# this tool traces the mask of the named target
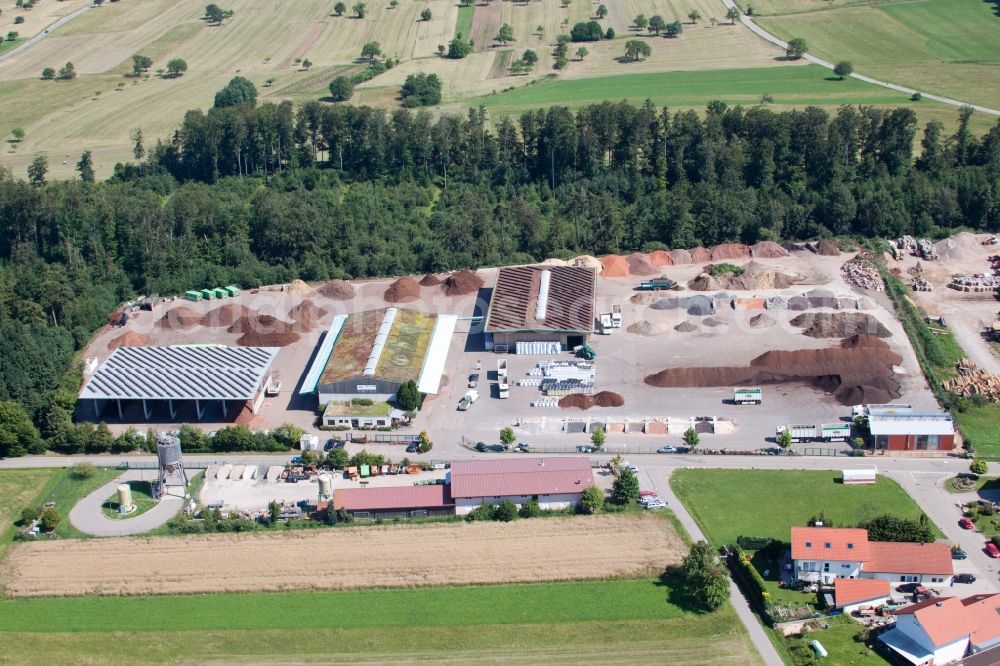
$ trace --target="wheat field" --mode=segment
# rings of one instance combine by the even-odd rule
[[[681,561],[685,548],[667,520],[649,515],[636,517],[603,516],[523,520],[510,523],[455,523],[379,526],[240,534],[50,541],[13,546],[0,571],[0,582],[8,595],[16,597],[50,596],[168,594],[514,583],[541,581],[598,579],[622,576],[648,576]]]

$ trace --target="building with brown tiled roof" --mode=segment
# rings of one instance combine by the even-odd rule
[[[459,515],[468,513],[482,504],[497,504],[508,499],[518,506],[535,499],[543,509],[558,509],[574,506],[581,500],[583,491],[594,484],[591,462],[585,456],[545,458],[519,458],[507,460],[482,460],[456,461],[452,463],[450,472],[451,492]]]
[[[839,578],[834,581],[834,599],[835,607],[846,613],[851,613],[861,607],[866,606],[878,607],[887,602],[891,596],[890,585],[888,581],[883,579],[845,578]]]

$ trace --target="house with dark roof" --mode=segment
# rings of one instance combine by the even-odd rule
[[[870,542],[866,530],[853,528],[808,527],[791,527],[793,570],[796,580],[828,585],[841,578],[859,578],[885,580],[891,583],[918,583],[937,587],[951,585],[953,566],[950,548],[945,544],[927,543]]]
[[[564,351],[585,343],[595,329],[595,310],[596,270],[585,266],[527,266],[503,267],[498,270],[484,327],[487,348],[525,353],[543,353],[530,351],[546,344]]]
[[[980,594],[961,599],[957,597],[943,597],[920,602],[895,611],[896,623],[893,629],[880,635],[879,639],[890,649],[899,660],[918,666],[936,666],[959,662],[968,654],[976,655],[988,650],[998,650],[1000,643],[1000,594]]]
[[[584,491],[594,484],[591,462],[584,456],[550,458],[521,458],[505,460],[487,460],[457,461],[452,463],[449,476],[451,496],[454,500],[456,513],[460,515],[466,514],[483,504],[498,504],[507,499],[520,506],[531,500],[537,501],[542,509],[561,509],[576,505],[580,500]]]

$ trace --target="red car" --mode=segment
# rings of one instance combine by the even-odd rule
[[[969,530],[974,529],[975,525],[971,519],[967,517],[963,517],[958,521],[959,526],[963,529]]]
[[[1000,558],[1000,548],[996,547],[998,546],[991,541],[986,543],[986,551],[989,556],[993,558]]]

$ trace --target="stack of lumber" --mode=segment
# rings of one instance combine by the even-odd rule
[[[944,382],[944,389],[969,398],[974,395],[981,395],[991,401],[1000,402],[1000,375],[989,373],[979,368],[967,358],[962,358],[957,365],[959,374],[955,377]]]

